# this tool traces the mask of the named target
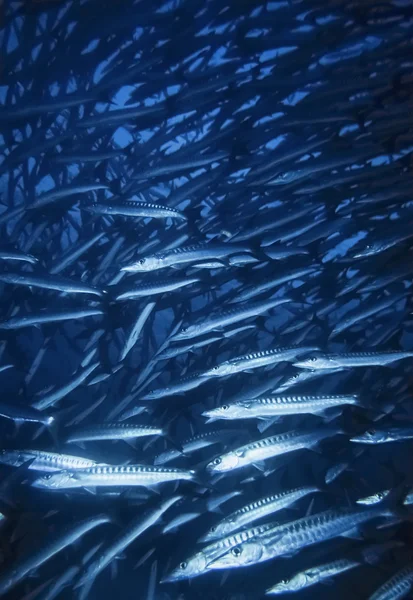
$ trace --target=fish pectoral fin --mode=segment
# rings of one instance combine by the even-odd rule
[[[96,487],[84,487],[83,489],[89,493],[93,495],[96,495]]]
[[[257,461],[251,464],[261,472],[265,473],[265,465],[264,461]]]
[[[358,527],[356,527],[346,532],[341,534],[341,537],[343,537],[356,540],[363,540],[364,538],[361,532]]]
[[[279,417],[271,417],[269,418],[262,418],[263,420],[259,423],[257,425],[257,429],[261,432],[259,433],[264,433],[267,429],[277,422],[278,418]]]

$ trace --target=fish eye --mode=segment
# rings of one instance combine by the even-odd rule
[[[139,264],[144,264],[145,262],[145,258],[140,259],[139,262],[138,260]]]
[[[221,462],[221,458],[218,457],[214,459],[213,462],[214,465],[218,465],[221,464],[222,460]]]
[[[214,526],[210,528],[210,532],[214,533],[217,529],[217,528],[218,527]]]
[[[236,546],[231,551],[232,555],[236,557],[240,556],[242,552],[242,549],[240,547]]]
[[[181,570],[185,570],[186,569],[188,565],[187,566],[187,562],[181,562],[179,566],[179,567]]]
[[[229,409],[229,405],[223,405],[222,408],[224,410],[228,410]]]

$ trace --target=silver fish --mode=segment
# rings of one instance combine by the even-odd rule
[[[178,210],[164,206],[142,202],[134,201],[122,201],[121,203],[103,204],[96,203],[82,207],[86,210],[95,214],[106,215],[152,218],[161,219],[171,218],[186,221],[187,217]]]
[[[115,300],[119,301],[145,297],[152,295],[161,294],[179,289],[199,282],[200,278],[171,278],[166,280],[156,280],[151,283],[142,283],[134,286],[130,289],[116,296]]]
[[[301,414],[319,414],[330,408],[345,405],[357,405],[359,400],[357,395],[321,395],[319,396],[277,396],[261,397],[238,401],[209,410],[203,412],[202,415],[209,418],[210,421],[221,419],[229,420],[255,418],[266,418],[278,416]]]
[[[200,538],[200,541],[207,542],[227,536],[237,530],[245,527],[257,520],[268,516],[289,506],[298,500],[312,493],[320,492],[319,488],[312,486],[307,486],[284,491],[273,495],[261,498],[243,507],[232,513],[220,521],[209,530],[205,535]]]
[[[4,594],[9,591],[19,583],[27,574],[40,566],[56,554],[75,542],[89,531],[102,524],[110,522],[110,518],[105,515],[98,515],[76,523],[71,527],[60,532],[45,541],[39,541],[39,547],[31,553],[23,556],[15,561],[12,568],[5,569],[0,577],[0,595]]]
[[[6,321],[0,322],[0,329],[12,330],[17,329],[44,324],[60,322],[70,320],[74,320],[83,319],[89,317],[104,315],[104,311],[99,309],[73,309],[75,310],[54,311],[44,311],[37,313],[31,313],[19,316],[12,317]]]
[[[213,312],[208,316],[201,318],[194,322],[182,328],[178,333],[173,336],[173,341],[189,339],[193,337],[202,335],[216,329],[221,329],[227,326],[249,318],[255,317],[271,309],[284,304],[290,302],[289,298],[276,298],[268,300],[237,306],[233,308]]]
[[[69,471],[64,470],[54,474],[36,479],[32,485],[35,487],[43,489],[68,489],[85,487],[92,488],[99,486],[139,486],[150,487],[164,482],[184,480],[193,480],[195,475],[194,471],[183,470],[163,467],[155,467],[135,464],[126,466],[97,466]]]
[[[300,354],[318,350],[317,346],[311,346],[297,347],[294,346],[290,347],[281,347],[255,352],[227,360],[204,372],[208,376],[219,377],[228,375],[281,362],[294,360]]]
[[[288,580],[284,580],[274,585],[266,591],[266,595],[275,595],[287,593],[296,592],[319,583],[336,575],[347,571],[363,564],[359,561],[343,558],[307,569],[296,574]]]
[[[378,351],[376,352],[358,352],[338,354],[327,354],[298,361],[293,366],[309,369],[319,369],[342,368],[386,365],[407,358],[413,357],[413,351]]]
[[[212,472],[227,472],[277,456],[290,452],[301,449],[314,447],[322,440],[342,433],[340,429],[334,428],[321,428],[307,431],[298,430],[281,433],[250,443],[228,452],[214,459],[208,463],[207,469]]]
[[[82,294],[91,294],[101,297],[105,294],[97,289],[84,283],[66,279],[60,277],[49,275],[43,277],[32,274],[10,273],[0,274],[0,281],[11,284],[16,285],[35,287],[43,289],[54,290],[67,293]]]
[[[138,261],[122,268],[121,271],[140,272],[152,271],[172,266],[208,261],[212,259],[224,259],[229,256],[241,252],[249,253],[249,248],[239,245],[232,244],[216,243],[207,244],[201,243],[196,245],[179,247],[162,253],[154,254],[150,256],[144,257]]]
[[[151,526],[155,525],[166,511],[182,497],[175,496],[166,500],[157,508],[151,511],[145,516],[140,515],[131,521],[127,526],[101,553],[86,566],[79,580],[76,585],[77,588],[90,579],[94,580],[98,574],[102,571],[138,537]]]
[[[106,440],[125,440],[134,439],[147,436],[156,435],[163,435],[163,429],[158,427],[133,424],[117,423],[102,423],[104,424],[89,425],[78,427],[73,431],[68,433],[64,440],[68,443],[75,442]]]
[[[32,470],[47,472],[53,472],[60,471],[64,469],[83,469],[95,466],[99,463],[95,461],[87,458],[47,451],[40,450],[22,449],[14,450],[4,449],[0,451],[0,463],[15,467],[19,467],[28,461],[32,461],[28,468]]]

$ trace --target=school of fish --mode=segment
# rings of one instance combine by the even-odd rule
[[[390,600],[413,597],[412,365],[413,361],[413,2],[409,0],[333,0],[229,1],[209,0],[34,0],[1,3],[0,27],[0,598],[26,600],[121,598],[125,600],[254,600],[294,594],[296,598]]]

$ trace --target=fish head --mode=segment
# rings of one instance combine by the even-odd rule
[[[357,504],[366,505],[368,506],[378,504],[388,496],[390,492],[390,490],[384,490],[363,498],[358,499],[356,502]]]
[[[58,472],[45,475],[36,479],[32,484],[32,486],[41,489],[58,489],[74,487],[78,487],[75,477],[75,473],[69,471],[63,470]]]
[[[151,400],[158,399],[164,396],[165,395],[167,395],[170,388],[169,387],[165,387],[163,388],[156,388],[149,391],[143,396],[142,395],[141,400]]]
[[[205,372],[205,375],[212,377],[217,376],[222,376],[230,374],[232,371],[231,365],[227,363],[223,363],[215,366]]]
[[[172,339],[173,341],[180,340],[184,340],[189,339],[196,335],[196,325],[192,324],[181,328],[173,337]]]
[[[368,257],[380,252],[382,245],[380,242],[371,242],[368,244],[362,249],[353,254],[353,259]]]
[[[250,541],[240,544],[231,548],[224,553],[214,558],[212,558],[208,561],[207,568],[212,570],[217,569],[222,569],[244,567],[259,562],[263,554],[263,545],[257,540],[250,540]]]
[[[0,463],[8,465],[17,467],[21,465],[25,462],[31,458],[23,452],[16,450],[12,450],[2,449],[0,452]]]
[[[207,559],[205,554],[202,551],[197,553],[189,559],[185,561],[183,561],[168,575],[161,580],[161,583],[172,582],[193,578],[207,572]]]
[[[387,435],[385,431],[381,431],[374,429],[370,429],[364,433],[356,436],[350,439],[351,442],[369,444],[375,444],[387,441]]]
[[[218,523],[210,528],[198,541],[201,542],[207,542],[214,541],[223,537],[230,534],[232,530],[231,525],[229,521],[223,522]]]
[[[327,357],[319,355],[317,356],[312,356],[295,362],[294,365],[296,367],[314,370],[317,369],[321,369],[330,368],[335,365],[335,361]]]
[[[298,573],[289,580],[286,579],[281,581],[268,590],[267,594],[275,595],[298,591],[308,585],[307,577],[305,573]]]
[[[219,473],[229,471],[233,469],[238,467],[240,461],[238,457],[235,452],[229,452],[229,453],[219,456],[215,458],[207,464],[207,470],[212,472]]]
[[[132,272],[144,272],[151,271],[157,268],[159,261],[154,257],[144,257],[134,263],[122,268],[121,271]]]
[[[295,180],[296,175],[294,171],[286,171],[280,173],[274,178],[269,181],[268,184],[275,185],[281,185],[286,184],[291,182]]]
[[[225,404],[219,407],[203,412],[202,416],[208,417],[210,420],[229,419],[235,419],[242,415],[244,411],[236,404]]]

